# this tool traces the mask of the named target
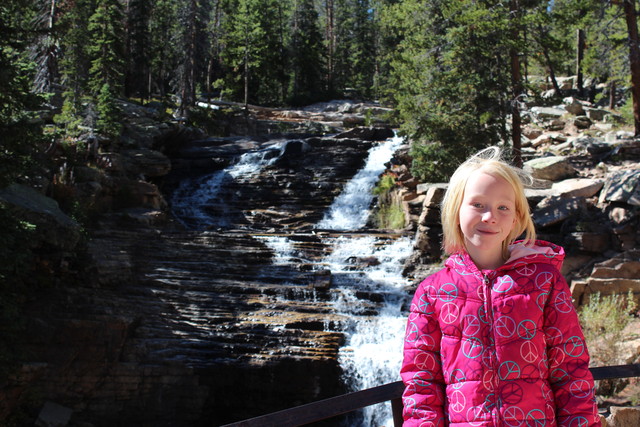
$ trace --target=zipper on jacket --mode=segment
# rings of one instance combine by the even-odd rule
[[[497,361],[496,356],[496,342],[492,296],[492,288],[490,279],[488,274],[483,273],[483,283],[485,287],[485,308],[487,319],[489,325],[491,337],[491,351],[489,356],[490,364],[489,370],[491,368],[493,375],[495,388],[493,392],[493,403],[495,410],[494,415],[491,415],[493,419],[499,422],[501,420],[500,413],[500,408],[498,407],[500,400],[498,395],[499,391],[498,382],[499,384],[499,373],[496,365]]]

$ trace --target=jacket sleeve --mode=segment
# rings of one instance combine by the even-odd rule
[[[420,284],[413,298],[407,324],[406,333],[404,341],[404,355],[400,374],[405,385],[405,390],[403,394],[403,414],[405,427],[422,426],[445,426],[444,406],[445,402],[444,384],[440,354],[441,331],[435,314],[434,307],[428,300],[428,296],[425,292],[425,284],[428,279]]]
[[[566,281],[562,275],[556,271],[554,281],[545,308],[544,319],[544,330],[547,342],[547,353],[549,361],[549,378],[555,405],[557,422],[559,426],[601,426],[595,398],[593,377],[589,369],[589,356],[584,337],[577,315],[572,302],[572,296]]]

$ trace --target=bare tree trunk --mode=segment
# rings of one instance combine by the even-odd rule
[[[609,105],[609,107],[611,110],[615,109],[616,101],[616,83],[613,79],[610,83]]]
[[[326,40],[328,41],[327,48],[327,77],[328,91],[333,93],[333,79],[335,47],[334,8],[334,0],[326,0],[325,4],[326,12]]]
[[[514,161],[514,165],[518,167],[522,167],[521,138],[521,121],[519,105],[519,96],[523,93],[523,89],[519,55],[516,49],[512,48],[510,52],[511,68],[512,98],[512,140]],[[519,8],[517,0],[510,0],[510,16],[512,20],[512,32],[513,40],[518,40],[520,36],[517,19]]]
[[[577,87],[579,95],[583,96],[584,92],[584,88],[582,67],[582,63],[584,55],[585,40],[584,31],[580,29],[577,30],[576,63]]]
[[[623,4],[628,31],[629,52],[629,56],[631,72],[631,83],[634,117],[634,122],[635,136],[640,136],[640,49],[638,45],[638,30],[636,14],[635,0],[625,0]]]
[[[562,96],[562,91],[559,86],[555,75],[555,71],[549,55],[548,49],[545,46],[543,49],[543,54],[545,57],[549,73],[549,76],[551,80],[553,87],[555,91],[558,96]]]
[[[247,45],[245,46],[244,69],[244,96],[245,112],[248,111],[248,102],[249,80],[249,54],[248,52],[249,48],[248,44],[248,40],[246,41]]]
[[[197,30],[196,25],[197,1],[191,0],[189,7],[189,11],[188,28],[186,29],[185,62],[183,73],[181,77],[181,89],[180,87],[181,101],[179,111],[180,115],[186,118],[188,114],[189,108],[195,104],[195,78],[196,56]]]

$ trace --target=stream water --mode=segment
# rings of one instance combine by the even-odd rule
[[[407,280],[401,276],[404,260],[411,255],[413,245],[410,237],[382,238],[366,229],[370,206],[374,197],[372,191],[387,162],[402,143],[402,138],[394,137],[382,143],[375,144],[369,152],[365,165],[347,184],[315,228],[319,230],[331,230],[334,237],[326,241],[328,254],[312,268],[319,270],[331,270],[332,304],[336,314],[341,317],[346,343],[339,351],[339,361],[344,373],[344,381],[353,392],[398,380],[401,359],[405,320],[402,308],[408,297],[404,290]],[[212,209],[226,183],[231,179],[240,180],[256,174],[277,157],[278,146],[267,150],[245,154],[233,166],[198,179],[184,180],[175,192],[172,201],[175,216],[186,225],[195,228],[227,225],[223,200],[219,200],[219,207]],[[369,407],[349,419],[349,427],[392,426],[390,405],[386,403]],[[258,237],[274,251],[273,265],[285,266],[298,256],[291,238],[286,236],[265,236],[263,232]],[[370,296],[370,300],[363,300],[362,294]],[[373,310],[371,301],[376,301]]]

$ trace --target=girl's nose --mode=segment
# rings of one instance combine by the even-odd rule
[[[483,214],[482,217],[482,221],[485,222],[495,222],[495,216],[492,210],[491,209],[487,209]]]

